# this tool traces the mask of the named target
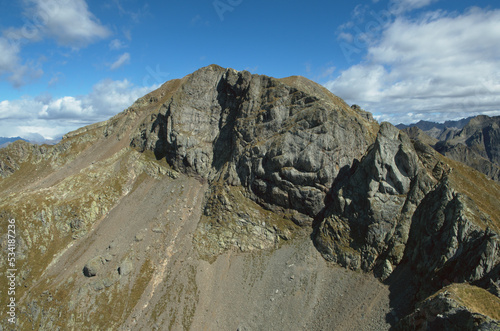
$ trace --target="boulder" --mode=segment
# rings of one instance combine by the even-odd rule
[[[87,277],[93,277],[97,275],[102,268],[105,263],[105,261],[102,256],[97,256],[88,261],[85,265],[83,269],[83,274]]]

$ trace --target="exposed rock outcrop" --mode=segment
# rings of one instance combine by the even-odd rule
[[[277,79],[211,65],[181,79],[169,81],[110,120],[68,133],[58,146],[35,146],[19,141],[0,151],[0,220],[18,219],[19,310],[27,319],[20,324],[23,328],[176,329],[225,328],[286,329],[298,325],[305,329],[330,329],[340,321],[345,329],[387,329],[398,312],[388,305],[400,293],[388,293],[400,269],[413,275],[398,279],[411,295],[410,304],[428,298],[400,323],[400,327],[418,327],[415,321],[423,319],[427,326],[495,326],[497,315],[473,309],[483,292],[468,291],[450,299],[444,294],[431,295],[446,285],[468,282],[498,295],[500,282],[500,186],[467,166],[442,156],[420,139],[418,130],[408,135],[388,123],[377,124],[369,114],[353,104],[352,108],[324,88],[299,76]],[[480,125],[481,135],[471,134],[463,141],[480,142],[492,156],[496,128]],[[355,270],[373,273],[387,283],[382,284],[368,275],[334,267],[324,259]],[[355,322],[345,318],[342,307],[356,311]],[[0,230],[0,246],[5,249],[7,241],[5,230]],[[6,282],[5,271],[0,271],[0,282]],[[111,312],[108,316],[101,313],[103,306]],[[6,255],[0,255],[0,262],[6,264]],[[345,298],[353,292],[357,298]]]
[[[465,330],[469,331],[484,330],[500,330],[500,299],[490,294],[482,289],[466,285],[452,285],[420,303],[415,311],[398,323],[396,329],[401,330]]]
[[[451,167],[445,164],[433,149],[419,142],[412,143],[406,135],[387,123],[383,123],[375,143],[361,162],[346,173],[346,177],[335,185],[332,194],[332,202],[327,208],[324,217],[317,227],[315,238],[317,247],[325,258],[355,270],[373,271],[384,280],[402,262],[409,264],[415,272],[422,296],[428,294],[451,282],[485,282],[488,278],[496,282],[500,257],[498,227],[498,219],[485,214],[472,199],[462,192],[456,181],[450,179]],[[453,175],[473,185],[466,172]],[[492,204],[498,208],[498,201],[493,197]],[[497,188],[492,194],[498,194]]]
[[[483,173],[492,179],[500,182],[500,166],[492,162],[488,159],[484,157],[476,152],[471,148],[463,144],[453,144],[446,141],[441,141],[433,145],[435,149],[442,154],[450,158],[463,163]]]
[[[212,181],[222,177],[229,185],[242,185],[250,189],[259,201],[289,209],[293,209],[312,218],[324,207],[324,197],[341,169],[352,164],[353,160],[361,157],[366,149],[372,142],[378,125],[344,103],[316,84],[302,79],[279,80],[265,76],[253,75],[245,71],[241,72],[210,65],[190,75],[172,97],[160,105],[158,111],[141,125],[141,129],[132,140],[132,145],[143,150],[152,150],[158,158],[165,158],[176,169],[197,174]]]
[[[256,247],[273,247],[278,240],[289,237],[284,234],[290,226],[280,221],[271,221],[249,209],[245,212],[226,211],[226,206],[234,205],[236,209],[249,204],[243,200],[250,199],[288,219],[300,225],[310,225],[313,219],[325,206],[325,198],[332,184],[342,168],[351,166],[354,160],[361,158],[368,146],[373,143],[379,125],[362,109],[353,109],[319,85],[299,77],[291,77],[280,80],[265,76],[253,75],[245,71],[241,72],[212,65],[201,69],[183,79],[169,97],[158,101],[158,107],[142,124],[131,140],[131,145],[141,151],[152,150],[158,160],[165,158],[170,165],[180,171],[196,175],[210,182],[214,188],[207,199],[208,207],[198,229],[197,242],[214,253],[223,248],[237,247],[246,250]],[[246,192],[236,201],[232,201],[234,194],[223,196],[227,186],[244,186]],[[216,190],[214,184],[223,187]]]
[[[333,191],[333,201],[326,212],[325,218],[318,227],[316,238],[316,244],[325,257],[353,269],[372,270],[378,266],[378,274],[385,279],[392,271],[392,266],[401,262],[410,230],[412,215],[422,199],[435,183],[435,179],[426,173],[409,138],[396,128],[388,123],[383,123],[381,127],[375,143],[358,165],[353,168],[347,179],[341,179]]]
[[[93,258],[86,264],[85,265],[83,269],[83,274],[87,277],[92,277],[96,276],[101,269],[105,262],[104,258],[100,256],[96,256],[98,257]]]
[[[483,116],[478,116],[472,119],[452,141],[457,143],[462,142],[474,151],[483,157],[500,166],[500,116],[490,117],[482,115]]]
[[[491,223],[491,219],[482,213],[470,199],[452,188],[448,178],[444,178],[437,187],[426,196],[414,214],[410,238],[407,247],[408,261],[417,275],[421,287],[431,291],[453,282],[477,282],[487,275],[491,279],[491,272],[500,262],[500,239],[497,233],[488,228],[482,228]]]

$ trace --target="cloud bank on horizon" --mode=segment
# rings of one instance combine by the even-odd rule
[[[158,1],[115,0],[105,3],[94,0],[24,0],[17,4],[7,3],[0,20],[0,136],[29,136],[35,133],[52,139],[82,126],[107,119],[130,106],[136,99],[156,88],[167,79],[178,78],[210,63],[279,77],[299,74],[315,80],[351,104],[355,103],[374,114],[377,120],[407,124],[421,120],[446,121],[481,114],[493,116],[500,115],[500,10],[497,4],[488,0],[478,0],[472,8],[466,1],[426,0],[378,0],[298,6],[282,1],[270,3],[219,0],[213,3],[196,0],[196,4],[170,4]],[[297,43],[299,34],[303,34],[309,48]],[[163,67],[174,74],[164,72]]]
[[[55,99],[48,95],[42,95],[35,98],[28,98],[11,101],[7,100],[0,101],[0,119],[2,130],[8,131],[6,127],[12,126],[18,132],[9,136],[29,137],[34,133],[41,135],[47,139],[57,139],[63,134],[80,127],[108,119],[132,105],[136,100],[159,86],[145,87],[138,87],[126,80],[120,81],[104,80],[93,86],[92,90],[88,95],[76,96],[67,96]]]

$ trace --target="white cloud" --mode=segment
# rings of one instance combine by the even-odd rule
[[[126,64],[130,63],[130,55],[127,51],[126,53],[122,54],[115,62],[110,65],[110,69],[113,70],[117,69],[122,66]]]
[[[28,12],[34,19],[33,25],[46,35],[55,39],[59,44],[76,48],[80,48],[100,39],[108,37],[111,33],[108,28],[102,25],[94,15],[89,11],[88,6],[85,0],[27,0],[30,5]]]
[[[61,45],[69,46],[75,49],[85,46],[100,39],[108,37],[111,33],[107,28],[103,26],[89,10],[85,0],[25,0],[25,17],[23,26],[19,28],[15,27],[9,27],[3,30],[0,39],[0,76],[5,75],[15,88],[20,87],[42,76],[43,72],[39,63],[32,60],[24,61],[19,56],[22,46],[28,43],[50,38],[54,39]]]
[[[135,86],[127,80],[117,81],[105,80],[96,84],[88,95],[80,96],[67,96],[55,99],[47,95],[43,95],[35,98],[25,98],[14,100],[4,100],[0,102],[0,131],[2,136],[25,136],[29,133],[37,133],[42,135],[46,138],[53,138],[89,124],[108,119],[131,105],[137,99],[159,87],[159,85],[144,87]]]
[[[118,50],[128,47],[123,42],[118,39],[114,39],[110,42],[109,47],[112,50]]]
[[[7,75],[9,80],[15,88],[23,85],[27,82],[39,78],[44,72],[36,65],[31,64],[29,65],[20,63],[20,59],[19,55],[20,49],[19,44],[11,40],[9,40],[3,37],[0,37],[0,76]]]
[[[365,62],[355,65],[344,71],[334,80],[324,84],[334,93],[352,103],[360,104],[366,109],[377,114],[381,118],[403,118],[410,120],[406,113],[424,114],[427,119],[439,118],[444,119],[473,114],[486,113],[491,115],[500,114],[500,69],[497,64],[500,59],[500,10],[489,11],[473,8],[460,15],[434,11],[415,20],[399,16],[385,27],[379,40],[371,44],[367,49],[367,58]]]
[[[12,73],[8,79],[14,87],[18,88],[30,82],[39,78],[43,75],[43,70],[36,65],[31,64],[27,65],[19,65],[13,68]]]
[[[13,44],[6,39],[7,38],[0,37],[0,75],[6,73],[11,72],[12,68],[18,65],[19,59],[18,55],[19,53],[19,49],[18,45]]]
[[[82,100],[74,97],[67,96],[67,97],[60,98],[52,101],[42,106],[42,110],[38,113],[38,117],[42,119],[62,119],[87,118],[92,116],[93,111],[93,107],[84,105]]]
[[[127,80],[115,81],[107,79],[95,84],[91,93],[83,99],[87,105],[92,105],[99,119],[106,118],[114,115],[130,106],[136,100],[153,90],[158,88],[161,85],[157,84],[151,86],[137,87]]]

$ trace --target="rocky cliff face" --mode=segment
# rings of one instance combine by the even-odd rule
[[[388,277],[397,265],[404,261],[419,275],[418,280],[422,290],[429,285],[431,291],[450,281],[473,282],[486,277],[496,281],[498,276],[490,274],[500,261],[498,230],[498,217],[494,214],[485,214],[486,206],[481,210],[470,197],[471,191],[465,192],[457,179],[468,182],[469,189],[476,184],[464,168],[453,168],[431,148],[419,142],[412,143],[405,134],[384,122],[374,145],[365,157],[351,170],[346,179],[335,187],[330,205],[316,232],[316,244],[325,257],[353,269],[373,270],[383,278]],[[498,209],[499,186],[492,184],[491,198],[484,203]],[[454,280],[448,280],[452,274]]]
[[[463,144],[453,144],[445,141],[441,141],[434,145],[435,149],[442,154],[450,158],[465,164],[483,173],[493,180],[500,181],[500,166],[492,162],[488,159],[482,156],[476,152],[472,149]]]
[[[497,284],[500,259],[497,212],[492,212],[491,208],[498,210],[500,193],[497,185],[488,183],[487,178],[477,179],[479,175],[464,167],[445,159],[429,146],[418,141],[412,142],[406,135],[389,124],[383,122],[375,143],[361,161],[346,173],[346,177],[334,186],[331,203],[316,230],[315,241],[318,248],[325,258],[355,270],[372,271],[384,280],[397,268],[408,265],[414,274],[418,297],[425,297],[451,283]],[[454,312],[443,313],[445,329],[453,329]],[[488,194],[482,194],[484,200],[477,199],[483,189],[488,186]],[[407,329],[408,325],[399,324],[398,328]],[[470,324],[474,324],[472,315],[468,315]],[[483,203],[479,207],[476,202]]]
[[[494,163],[498,165],[500,164],[500,150],[499,146],[500,134],[500,116],[494,117],[489,117],[484,115],[482,116],[478,116],[472,119],[453,140],[458,142],[465,141],[465,144],[483,157],[487,158]]]
[[[421,200],[436,181],[424,171],[417,154],[409,138],[403,133],[388,123],[383,123],[381,127],[375,143],[361,162],[348,171],[346,178],[341,179],[333,189],[332,202],[326,212],[324,220],[320,223],[316,237],[316,244],[327,259],[339,262],[349,268],[370,271],[376,268],[378,274],[384,278],[389,276],[394,266],[401,262],[410,230],[412,216]]]
[[[298,211],[306,216],[313,217],[324,207],[324,198],[341,168],[351,165],[352,161],[361,157],[368,146],[372,144],[377,126],[376,122],[353,110],[340,100],[318,85],[300,78],[290,79],[291,84],[273,78],[211,66],[202,69],[188,77],[182,87],[149,118],[141,125],[141,129],[132,140],[132,145],[142,150],[153,150],[158,159],[165,158],[175,169],[196,174],[211,181],[220,179],[234,186],[241,185],[247,188],[263,202]]]
[[[142,123],[139,130],[132,139],[131,145],[141,151],[151,150],[159,160],[165,158],[174,169],[199,176],[213,183],[197,238],[202,245],[214,252],[236,245],[244,249],[255,247],[272,247],[282,233],[288,233],[291,226],[273,217],[263,217],[258,207],[245,209],[247,198],[273,211],[299,225],[311,224],[313,219],[325,206],[325,198],[339,171],[361,157],[374,139],[378,124],[364,112],[355,110],[320,86],[299,77],[293,77],[283,80],[211,66],[202,69],[187,77],[181,87],[167,100],[159,104],[158,110]],[[244,195],[229,193],[230,187],[241,186],[245,188]],[[264,240],[249,236],[247,231],[267,234]],[[244,209],[236,214],[234,209]]]
[[[414,325],[415,317],[426,309],[427,300],[398,325],[396,320],[404,315],[394,307],[402,295],[393,284],[402,284],[412,298],[404,314],[411,313],[411,306],[451,283],[468,282],[498,294],[500,263],[499,242],[500,186],[471,169],[446,157],[387,123],[377,124],[368,113],[347,104],[320,86],[301,77],[279,79],[226,69],[213,65],[178,80],[169,81],[110,120],[69,133],[59,145],[52,147],[15,143],[0,151],[1,190],[0,213],[2,224],[15,217],[19,231],[18,299],[21,327],[53,328],[210,329],[322,329],[341,328],[377,330]],[[440,318],[453,324],[457,310],[468,323],[478,318],[470,301],[440,310]],[[7,248],[6,233],[1,232],[1,248]],[[409,270],[413,277],[402,277],[400,270]],[[484,323],[496,323],[494,314]],[[343,310],[353,313],[347,321]],[[377,282],[370,273],[386,283]],[[5,266],[5,254],[0,257]]]

